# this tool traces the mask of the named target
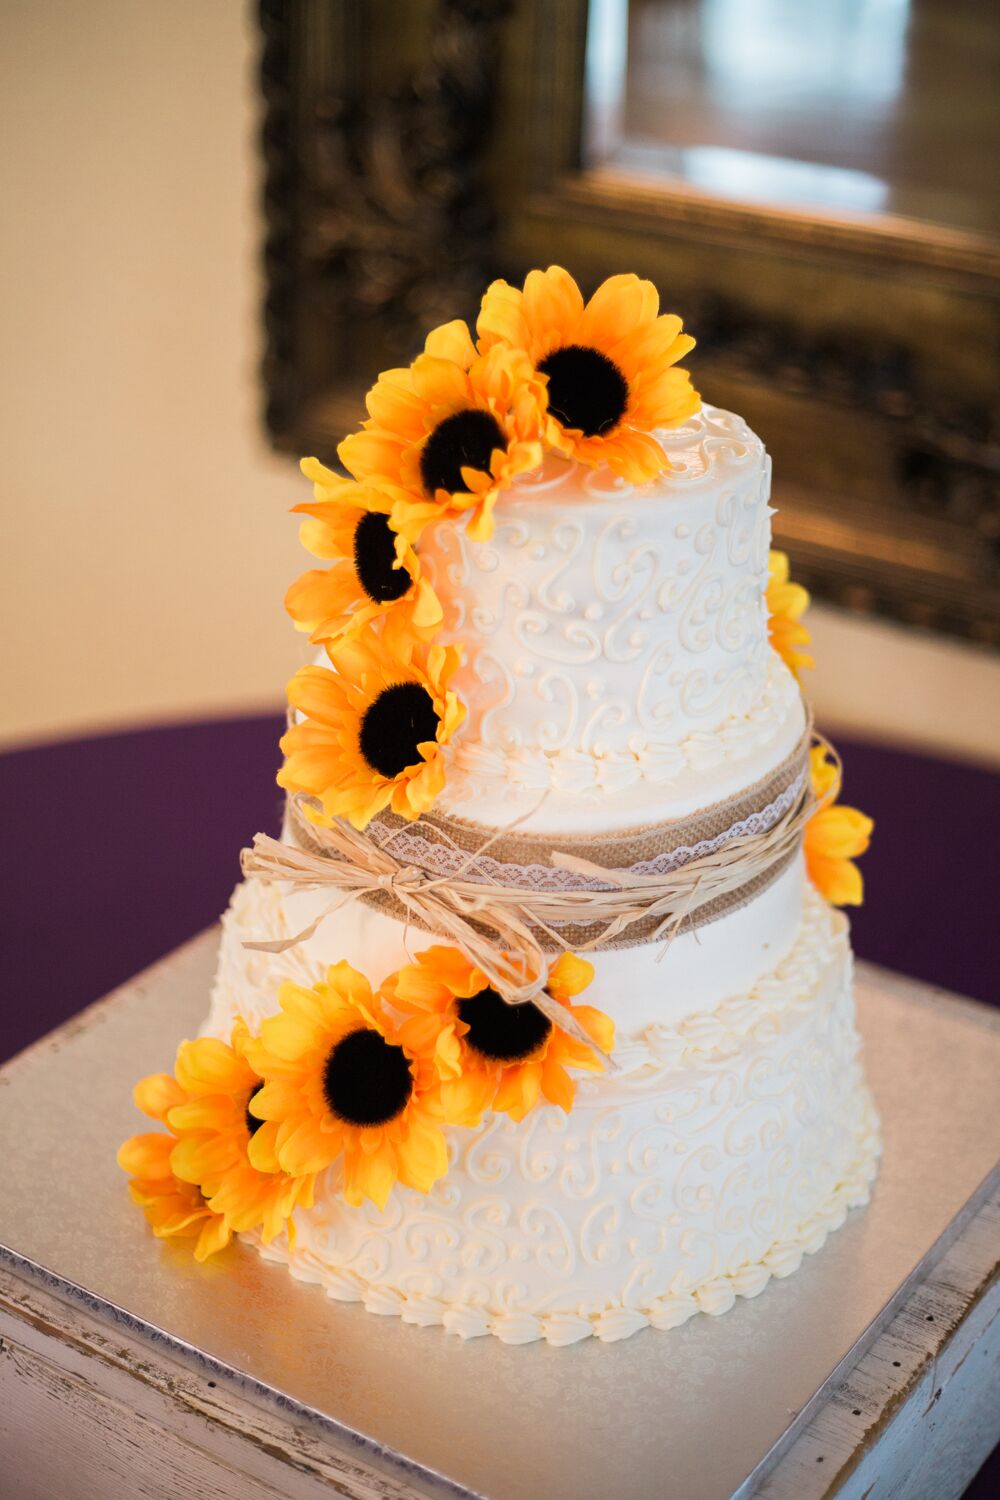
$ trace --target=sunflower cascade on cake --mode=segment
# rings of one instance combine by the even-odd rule
[[[434,330],[410,367],[385,372],[368,395],[369,420],[338,449],[349,478],[304,459],[314,498],[300,505],[303,545],[323,563],[291,586],[286,608],[318,654],[292,678],[280,784],[288,793],[282,838],[256,837],[223,925],[217,980],[203,1037],[181,1043],[173,1072],[142,1080],[135,1102],[164,1129],[130,1139],[118,1158],[157,1235],[190,1234],[200,1260],[240,1233],[332,1297],[462,1335],[561,1344],[679,1326],[698,1310],[716,1315],[794,1270],[868,1195],[878,1153],[877,1122],[858,1059],[847,923],[836,907],[859,902],[870,820],[839,802],[840,760],[814,733],[797,679],[811,663],[803,592],[770,544],[770,464],[761,442],[739,417],[703,404],[679,362],[694,345],[648,281],[616,275],[585,302],[572,277],[554,267],[487,289],[474,333],[460,320]]]

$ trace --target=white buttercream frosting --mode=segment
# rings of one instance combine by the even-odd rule
[[[449,1129],[450,1172],[425,1196],[396,1184],[383,1211],[344,1203],[337,1163],[318,1181],[316,1207],[296,1213],[296,1249],[280,1238],[261,1251],[342,1301],[469,1338],[490,1334],[507,1343],[617,1341],[647,1327],[676,1328],[700,1311],[715,1317],[795,1269],[868,1193],[878,1152],[878,1123],[859,1068],[847,924],[806,885],[801,855],[747,904],[669,943],[593,952],[594,980],[583,998],[616,1021],[615,1071],[581,1077],[572,1114],[543,1105],[519,1123],[495,1114],[476,1131]],[[660,434],[672,471],[641,489],[555,458],[500,499],[492,541],[473,545],[453,516],[421,538],[421,556],[445,607],[445,633],[466,651],[455,685],[470,709],[447,753],[447,786],[437,805],[485,826],[549,833],[600,833],[678,818],[744,791],[781,764],[801,740],[806,718],[797,684],[768,644],[765,593],[770,535],[769,462],[760,442],[739,417],[708,407],[680,429]],[[237,1015],[254,1027],[277,1010],[282,979],[314,984],[330,964],[346,959],[377,985],[437,939],[360,902],[253,880],[238,887],[225,918],[207,1033],[227,1036]],[[278,955],[245,949],[244,941],[286,939],[309,927],[311,935]],[[420,824],[407,831],[406,857],[421,864]],[[539,866],[525,881],[551,882],[552,872]]]

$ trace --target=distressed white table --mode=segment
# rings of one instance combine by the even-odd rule
[[[468,1344],[328,1300],[240,1246],[218,1264],[197,1267],[185,1248],[152,1240],[113,1161],[116,1145],[140,1126],[129,1097],[135,1078],[170,1065],[177,1039],[195,1032],[205,1009],[216,938],[208,932],[0,1069],[0,1491],[7,1500],[173,1500],[350,1497],[487,1497],[491,1500],[638,1500],[669,1495],[694,1500],[756,1495],[785,1500],[835,1495],[853,1500],[943,1500],[959,1494],[1000,1435],[1000,1287],[997,1274],[1000,1219],[1000,1025],[992,1012],[861,965],[857,995],[867,1066],[883,1119],[886,1153],[874,1197],[798,1273],[717,1320],[701,1317],[670,1333],[647,1332],[617,1345],[506,1347],[491,1339]]]

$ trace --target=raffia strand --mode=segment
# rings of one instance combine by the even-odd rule
[[[717,849],[661,875],[609,868],[575,853],[551,850],[552,866],[604,884],[608,889],[531,890],[502,884],[475,866],[477,855],[496,839],[496,833],[467,859],[459,876],[439,876],[403,862],[346,822],[316,823],[317,804],[299,793],[289,797],[289,823],[299,842],[289,844],[259,833],[240,856],[244,877],[285,882],[298,889],[332,889],[338,895],[306,928],[284,940],[244,942],[246,948],[278,954],[311,938],[323,920],[347,900],[390,895],[418,925],[453,943],[509,1004],[534,1003],[555,1024],[595,1051],[592,1041],[567,1010],[546,993],[547,963],[539,933],[556,948],[574,947],[560,935],[559,927],[581,924],[599,931],[575,950],[583,953],[609,946],[638,922],[656,923],[643,942],[670,941],[680,930],[698,926],[698,914],[721,898],[731,897],[793,856],[809,819],[837,794],[841,761],[827,740],[814,734],[833,759],[839,773],[830,794],[817,801],[806,773],[800,795],[767,831],[734,837]]]

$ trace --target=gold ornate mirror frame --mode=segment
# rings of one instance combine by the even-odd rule
[[[699,340],[691,367],[706,399],[741,412],[764,439],[774,458],[777,542],[793,555],[796,575],[824,599],[993,644],[1000,643],[1000,432],[995,413],[1000,245],[985,235],[889,217],[846,218],[735,203],[604,167],[584,167],[582,145],[588,0],[261,0],[266,236],[266,424],[278,448],[332,458],[338,440],[363,416],[362,395],[378,370],[411,358],[434,323],[475,313],[480,292],[495,275],[519,280],[532,265],[565,264],[586,288],[622,268],[650,277]]]

